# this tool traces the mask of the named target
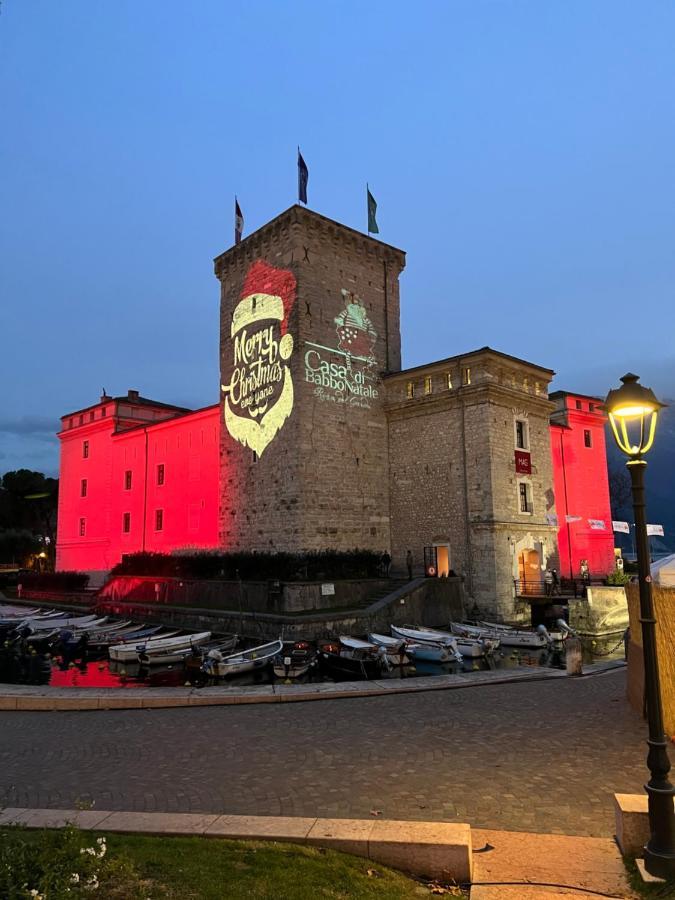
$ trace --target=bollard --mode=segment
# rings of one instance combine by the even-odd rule
[[[581,641],[575,637],[570,637],[565,641],[566,657],[566,669],[567,675],[575,676],[582,675],[582,648]]]

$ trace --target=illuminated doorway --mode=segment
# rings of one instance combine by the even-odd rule
[[[437,571],[437,577],[448,576],[450,568],[449,548],[449,544],[438,544],[434,546],[436,551]]]
[[[541,582],[541,558],[539,552],[534,549],[525,549],[518,555],[518,574],[521,594],[538,594],[543,593],[543,586]]]

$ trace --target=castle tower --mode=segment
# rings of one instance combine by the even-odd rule
[[[401,370],[398,278],[405,264],[405,253],[303,208],[295,205],[214,260],[216,277],[221,281],[220,356],[222,417],[220,500],[220,539],[223,549],[257,551],[368,548],[380,551],[390,547],[389,467],[382,375]]]

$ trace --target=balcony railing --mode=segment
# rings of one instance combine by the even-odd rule
[[[590,576],[584,577],[580,576],[573,578],[562,577],[557,584],[551,584],[542,579],[514,579],[515,592],[517,597],[551,597],[552,600],[556,598],[583,598],[586,592],[586,588],[591,585],[607,585],[607,577],[597,576]]]

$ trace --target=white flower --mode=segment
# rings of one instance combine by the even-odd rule
[[[71,876],[70,881],[73,885],[79,883],[80,877],[81,876],[77,873],[73,873]]]
[[[106,843],[106,841],[105,837],[99,837],[96,842],[100,845]]]

